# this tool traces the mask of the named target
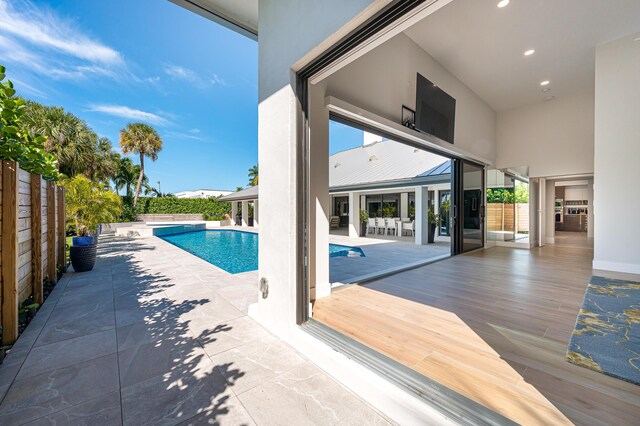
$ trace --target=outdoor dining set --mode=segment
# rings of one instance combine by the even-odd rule
[[[375,235],[386,235],[403,236],[407,235],[411,236],[415,236],[415,220],[411,220],[410,218],[369,218],[367,222],[367,229],[365,233]]]

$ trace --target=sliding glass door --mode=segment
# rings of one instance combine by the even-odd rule
[[[455,172],[455,186],[456,190],[454,195],[455,201],[453,212],[453,225],[455,230],[454,253],[461,253],[484,247],[484,166],[464,160],[455,160],[454,164]]]

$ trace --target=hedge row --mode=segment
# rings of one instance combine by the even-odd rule
[[[193,199],[184,199],[172,197],[139,197],[135,214],[203,214],[204,220],[223,220],[226,213],[231,213],[231,203],[227,202],[219,201],[215,198]],[[132,197],[123,197],[124,206],[132,206]]]

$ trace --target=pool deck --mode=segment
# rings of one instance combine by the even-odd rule
[[[127,238],[101,237],[97,265],[91,273],[66,273],[0,366],[0,424],[115,424],[389,424],[382,416],[284,343],[247,316],[248,306],[257,300],[257,271],[232,275],[158,238]]]

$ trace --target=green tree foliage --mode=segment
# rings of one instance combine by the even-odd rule
[[[140,170],[133,202],[133,206],[135,210],[141,189],[143,185],[144,171],[144,158],[148,157],[153,161],[156,161],[158,152],[161,151],[163,143],[162,139],[155,129],[151,126],[143,123],[129,123],[125,128],[120,131],[120,143],[123,153],[134,153],[139,155],[140,159]]]
[[[15,97],[14,85],[10,80],[4,81],[6,69],[0,65],[0,159],[17,161],[22,169],[35,174],[41,174],[45,179],[57,180],[59,176],[55,157],[45,151],[44,145],[46,138],[39,134],[29,132],[24,125],[26,106],[25,100]]]
[[[509,204],[518,203],[528,203],[529,197],[528,185],[519,183],[513,188],[487,188],[487,203]]]
[[[200,199],[188,199],[172,197],[141,197],[135,210],[137,214],[202,214],[206,220],[223,220],[225,215],[231,212],[231,203],[220,201],[217,197],[213,197]],[[132,199],[124,197],[125,205],[132,205]]]
[[[113,178],[114,186],[117,192],[124,188],[127,197],[133,197],[133,188],[136,183],[140,173],[140,166],[134,164],[130,158],[126,157],[120,157],[117,170]],[[148,179],[146,175],[143,175],[142,185],[147,185]]]
[[[63,183],[66,188],[66,213],[68,222],[75,227],[76,235],[85,236],[96,231],[99,224],[103,223],[116,221],[122,213],[122,201],[120,197],[109,189],[106,185],[95,182],[93,182],[83,175],[77,175]]]
[[[57,159],[59,172],[69,177],[86,171],[86,167],[91,161],[96,149],[97,136],[84,121],[60,107],[45,106],[35,102],[27,101],[24,126],[33,134],[40,134],[46,138],[44,144],[46,151],[52,154]]]
[[[254,165],[248,170],[249,186],[254,186],[258,185],[259,177],[259,170],[258,165]]]

